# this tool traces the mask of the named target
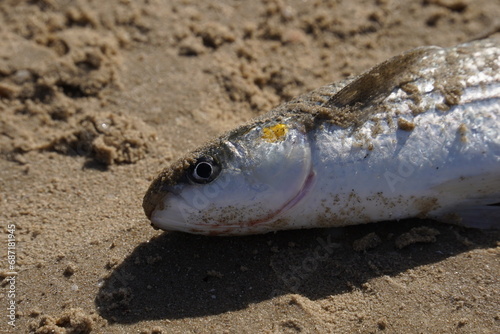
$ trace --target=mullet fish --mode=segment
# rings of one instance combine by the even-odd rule
[[[327,85],[282,105],[262,116],[219,137],[174,163],[159,174],[152,183],[144,198],[143,207],[153,226],[166,230],[211,235],[247,235],[287,229],[333,227],[414,217],[425,218],[476,228],[499,228],[500,221],[500,39],[488,39],[460,45],[451,48],[421,47],[392,58],[357,77],[338,84]]]

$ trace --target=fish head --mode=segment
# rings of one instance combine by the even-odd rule
[[[306,195],[314,178],[311,160],[311,152],[306,132],[303,126],[273,121],[269,121],[241,127],[195,151],[163,171],[152,183],[144,198],[143,207],[153,226],[169,231],[180,231],[199,234],[214,235],[238,235],[260,233],[280,229],[272,224],[279,224],[280,219]]]

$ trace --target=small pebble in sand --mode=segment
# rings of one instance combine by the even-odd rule
[[[76,272],[77,268],[75,264],[71,263],[68,263],[68,264],[63,272],[64,276],[68,277],[72,276]]]

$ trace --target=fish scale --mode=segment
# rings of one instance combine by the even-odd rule
[[[213,235],[246,235],[288,229],[341,226],[414,217],[428,218],[469,227],[496,228],[500,226],[500,77],[500,40],[486,39],[449,48],[423,47],[408,51],[340,84],[331,84],[279,106],[268,113],[217,138],[168,167],[154,180],[144,198],[143,207],[153,226],[167,230]]]

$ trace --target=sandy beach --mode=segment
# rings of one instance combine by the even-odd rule
[[[153,230],[142,208],[142,199],[151,181],[162,168],[207,140],[314,88],[355,75],[401,52],[423,45],[449,46],[488,36],[500,37],[500,2],[488,0],[335,0],[271,0],[251,1],[137,0],[79,1],[65,0],[5,0],[0,3],[0,216],[2,231],[0,247],[0,332],[12,333],[410,333],[500,333],[500,231],[468,229],[417,219],[339,228],[279,232],[245,237],[207,237]]]

